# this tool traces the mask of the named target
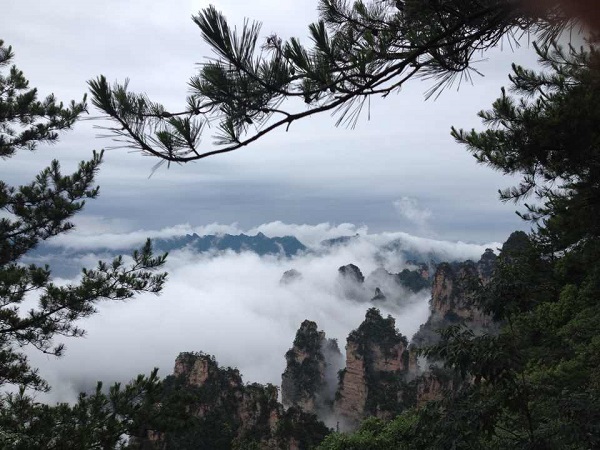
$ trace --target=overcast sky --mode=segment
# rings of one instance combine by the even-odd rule
[[[370,121],[365,113],[354,130],[333,127],[336,120],[326,115],[294,123],[288,132],[278,131],[243,150],[158,172],[148,179],[156,160],[121,150],[109,151],[98,179],[102,196],[86,206],[85,216],[118,224],[123,229],[156,229],[181,223],[197,226],[214,222],[251,227],[277,220],[296,224],[347,223],[367,226],[371,232],[404,231],[423,236],[471,241],[503,240],[511,230],[525,226],[514,213],[515,205],[502,205],[497,199],[497,190],[510,185],[512,181],[476,164],[474,159],[449,136],[450,125],[469,128],[480,125],[475,112],[489,107],[507,81],[511,61],[534,64],[532,48],[522,48],[513,53],[507,48],[487,54],[478,67],[486,75],[469,85],[447,91],[436,101],[423,101],[428,82],[414,81],[397,95],[371,101]],[[55,93],[61,100],[80,99],[86,91],[86,81],[103,73],[111,81],[131,78],[131,89],[147,92],[151,98],[174,108],[184,104],[187,81],[210,51],[190,17],[210,3],[202,1],[55,1],[5,0],[0,18],[0,38],[15,48],[17,64],[42,94]],[[245,17],[262,21],[264,35],[276,32],[284,37],[297,36],[307,43],[307,25],[317,18],[316,0],[263,0],[251,2],[233,0],[212,2],[235,24],[242,24]],[[12,183],[25,182],[53,158],[59,158],[65,168],[72,169],[78,160],[89,158],[92,150],[112,145],[109,140],[96,138],[95,121],[84,121],[63,136],[60,144],[2,162],[2,178]],[[91,115],[98,115],[90,106]]]

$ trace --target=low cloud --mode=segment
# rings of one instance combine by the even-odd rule
[[[72,231],[49,239],[46,244],[55,247],[62,247],[75,250],[120,249],[132,248],[141,244],[148,238],[160,238],[165,239],[195,233],[199,235],[229,234],[236,235],[242,234],[255,235],[260,232],[269,237],[294,236],[312,250],[322,249],[321,243],[325,240],[346,236],[351,237],[359,235],[357,241],[367,242],[374,246],[382,246],[394,240],[400,240],[407,249],[421,252],[444,251],[448,258],[465,259],[478,257],[486,246],[498,247],[498,243],[477,244],[460,241],[448,241],[417,236],[402,232],[392,232],[370,233],[367,226],[348,223],[332,224],[327,222],[316,224],[298,224],[276,221],[249,228],[240,227],[237,223],[225,224],[215,223],[199,226],[184,223],[155,230],[149,229],[130,229],[124,221],[111,222],[99,217],[87,216],[84,221],[76,221],[76,228]]]
[[[297,330],[304,319],[314,320],[329,337],[338,339],[343,351],[348,333],[361,323],[368,308],[373,305],[367,296],[363,301],[353,301],[343,297],[338,278],[338,267],[351,263],[356,264],[366,276],[381,266],[394,274],[407,265],[400,254],[392,250],[382,251],[382,245],[396,241],[407,249],[427,253],[433,251],[450,259],[478,258],[486,247],[499,244],[479,245],[422,238],[403,233],[368,234],[368,229],[348,224],[293,225],[275,221],[244,232],[260,231],[268,235],[294,234],[313,247],[314,251],[289,259],[273,256],[261,256],[248,252],[238,254],[228,251],[217,254],[201,254],[175,250],[168,258],[169,279],[161,296],[143,295],[129,301],[100,304],[97,314],[79,323],[88,332],[84,338],[64,340],[67,348],[65,357],[57,360],[32,350],[29,354],[33,363],[54,388],[48,395],[38,395],[39,401],[74,401],[79,391],[92,389],[98,379],[108,384],[127,381],[139,373],[147,373],[159,366],[161,376],[171,374],[176,355],[183,351],[203,351],[214,355],[220,364],[239,368],[247,382],[270,382],[278,385],[285,365],[284,353],[290,348]],[[429,291],[418,295],[400,292],[401,301],[376,304],[384,314],[392,313],[400,331],[410,338],[427,319],[429,312]],[[204,227],[181,225],[157,231],[140,230],[123,233],[99,233],[94,238],[96,243],[105,249],[109,242],[132,243],[149,235],[165,237],[176,234],[194,232],[241,232],[236,225],[211,224]],[[344,245],[325,250],[320,244],[322,239],[344,235],[353,236],[358,233],[359,237]],[[65,235],[61,243],[71,246],[90,245],[80,232]],[[286,285],[280,284],[282,273],[293,268],[302,273],[302,279]]]
[[[340,224],[321,223],[316,225],[300,224],[287,224],[280,221],[276,221],[264,224],[248,229],[241,228],[237,223],[227,224],[212,223],[207,225],[193,226],[187,223],[167,227],[157,230],[138,229],[134,230],[125,230],[126,222],[118,221],[119,230],[114,232],[114,227],[110,227],[111,223],[100,217],[88,216],[81,221],[76,223],[77,227],[73,232],[60,235],[46,242],[51,246],[82,250],[86,250],[102,248],[116,250],[136,246],[142,243],[148,238],[168,238],[195,233],[201,236],[215,234],[228,234],[237,235],[242,234],[255,235],[260,232],[270,237],[291,235],[296,237],[305,245],[311,248],[318,247],[323,240],[345,236],[352,236],[358,234],[367,235],[368,227],[346,223]]]
[[[318,247],[323,240],[337,238],[341,236],[368,235],[368,227],[364,226],[359,226],[349,223],[344,223],[337,225],[326,222],[315,225],[303,224],[287,224],[280,221],[276,221],[270,223],[264,224],[249,230],[248,234],[254,234],[261,232],[270,237],[289,235],[295,236],[305,245],[311,248]]]
[[[103,219],[89,216],[82,223],[76,223],[77,227],[74,231],[59,235],[47,241],[47,245],[77,250],[112,249],[117,250],[134,247],[143,243],[146,239],[167,238],[194,233],[201,235],[214,234],[240,234],[241,230],[235,224],[225,225],[213,223],[208,225],[195,227],[185,223],[163,228],[159,230],[153,230],[141,229],[116,232],[103,227]]]
[[[402,217],[418,227],[428,229],[430,226],[430,221],[433,215],[429,209],[420,206],[419,201],[414,198],[405,196],[393,202],[393,204],[396,210],[400,215]]]

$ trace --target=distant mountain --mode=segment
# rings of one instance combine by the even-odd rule
[[[201,236],[194,234],[166,239],[155,239],[153,242],[155,248],[159,251],[163,252],[184,249],[184,248],[198,252],[219,251],[231,250],[237,252],[250,251],[262,256],[269,254],[278,254],[290,257],[307,250],[307,248],[296,238],[292,236],[274,237],[270,238],[261,233],[254,236],[249,236],[244,234],[236,235],[225,234],[223,235],[209,235]]]
[[[230,251],[238,252],[249,251],[261,256],[268,255],[280,255],[286,257],[290,257],[306,251],[307,247],[296,238],[292,236],[274,237],[270,238],[261,233],[254,236],[249,236],[244,234],[236,235],[225,234],[200,236],[194,233],[165,239],[157,238],[152,240],[155,253],[171,252],[184,249],[199,253],[209,252]],[[128,255],[141,245],[129,247],[115,248],[102,247],[83,249],[77,249],[61,246],[50,245],[43,242],[22,261],[26,263],[49,264],[52,269],[54,275],[61,277],[72,277],[78,274],[83,266],[91,268],[89,263],[84,264],[83,260],[92,255],[97,259],[109,259],[119,255]]]
[[[401,239],[396,239],[389,242],[380,249],[384,253],[388,252],[401,254],[407,261],[415,261],[418,263],[429,263],[438,264],[441,262],[448,260],[448,255],[440,254],[441,252],[434,251],[422,252],[407,248],[407,245],[405,241]]]
[[[330,247],[342,245],[345,245],[353,241],[357,240],[360,236],[359,234],[356,234],[352,236],[342,236],[321,241],[321,245],[326,247]]]
[[[423,263],[435,265],[445,261],[452,261],[461,260],[452,257],[448,252],[441,249],[439,250],[421,251],[414,248],[402,238],[398,238],[379,246],[379,251],[378,258],[382,261],[386,260],[386,255],[390,254],[395,254],[407,261],[413,261],[418,265]],[[357,234],[350,236],[341,236],[334,238],[324,240],[320,242],[321,246],[328,249],[347,246],[360,240],[363,236]]]

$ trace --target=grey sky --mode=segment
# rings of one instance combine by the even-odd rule
[[[476,241],[503,240],[510,231],[524,225],[514,214],[515,205],[502,205],[497,199],[497,189],[510,185],[512,181],[476,164],[473,158],[449,136],[450,125],[465,127],[480,126],[475,112],[488,108],[506,83],[511,61],[533,64],[532,48],[522,48],[514,54],[508,50],[491,52],[478,67],[487,76],[475,79],[475,86],[463,85],[459,92],[448,90],[436,101],[423,101],[428,82],[413,81],[398,95],[371,101],[370,122],[364,113],[355,130],[334,127],[335,120],[328,115],[315,117],[293,125],[288,132],[278,131],[243,150],[188,165],[162,169],[148,179],[156,160],[121,150],[109,151],[100,174],[101,197],[87,205],[85,214],[125,221],[130,228],[155,229],[184,222],[196,224],[237,222],[247,228],[276,220],[292,223],[348,222],[367,225],[371,231],[399,230],[442,238]],[[209,3],[201,1],[56,1],[8,0],[3,6],[0,38],[15,48],[17,64],[43,95],[53,92],[64,101],[81,98],[86,89],[86,81],[103,73],[110,81],[131,78],[131,89],[147,92],[151,98],[174,108],[185,103],[186,82],[195,70],[195,64],[212,54],[189,17]],[[307,24],[317,18],[316,0],[243,2],[233,0],[214,2],[233,24],[241,25],[245,17],[262,21],[265,35],[277,31],[282,37],[297,36],[307,43]],[[109,140],[97,140],[92,121],[83,121],[50,150],[46,148],[2,162],[2,178],[13,183],[26,182],[52,158],[59,158],[66,169],[73,168],[77,160],[88,158],[92,150],[111,145]],[[91,116],[98,114],[90,106]]]

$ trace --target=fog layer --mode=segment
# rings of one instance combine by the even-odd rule
[[[86,338],[66,339],[66,355],[58,360],[32,350],[29,354],[33,364],[54,388],[49,394],[37,398],[48,401],[73,401],[79,391],[90,390],[98,379],[107,384],[117,381],[127,381],[139,373],[148,373],[156,366],[163,377],[171,373],[177,353],[184,351],[203,351],[214,355],[220,364],[239,368],[245,381],[279,384],[285,363],[284,354],[291,345],[297,330],[304,319],[314,320],[328,337],[338,339],[343,352],[347,334],[361,323],[368,308],[373,306],[368,297],[361,301],[344,298],[338,275],[338,267],[351,263],[356,264],[366,277],[379,266],[396,273],[407,265],[401,255],[391,250],[381,253],[385,244],[398,239],[413,250],[425,254],[436,252],[452,259],[477,259],[487,246],[496,247],[495,243],[483,245],[456,243],[419,238],[402,233],[368,234],[368,230],[350,224],[293,225],[276,222],[241,231],[235,225],[198,227],[182,225],[159,231],[137,231],[125,233],[73,233],[53,242],[78,248],[127,244],[135,244],[146,236],[166,237],[192,231],[203,233],[227,232],[264,233],[269,236],[294,235],[313,251],[290,259],[245,253],[196,254],[185,250],[169,254],[167,267],[169,278],[161,296],[141,295],[130,301],[99,304],[97,314],[80,323],[87,331]],[[377,302],[376,306],[395,317],[398,329],[409,339],[428,318],[430,293],[426,290],[418,295],[400,292],[396,302]],[[361,234],[346,245],[324,248],[320,243],[322,239]],[[303,274],[300,279],[288,284],[279,283],[283,272],[292,268]]]

